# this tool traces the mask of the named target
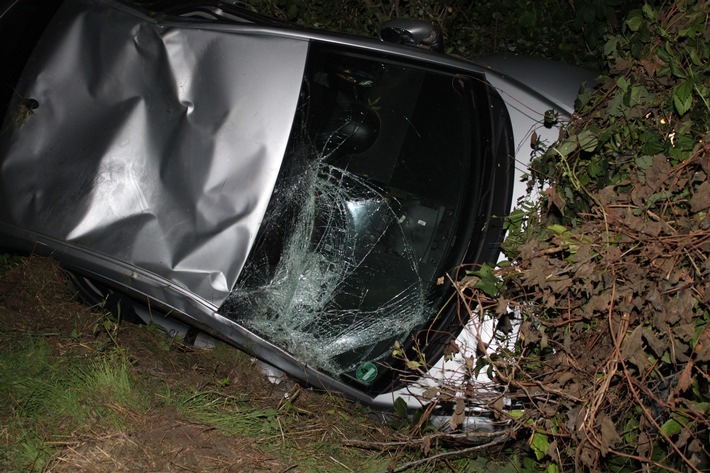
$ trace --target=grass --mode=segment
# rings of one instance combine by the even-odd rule
[[[218,388],[226,383],[201,387],[180,385],[163,379],[140,378],[126,350],[118,345],[109,350],[84,353],[81,357],[74,351],[81,343],[71,348],[72,338],[0,332],[0,379],[4,380],[0,387],[0,416],[4,426],[0,443],[0,471],[51,471],[67,446],[141,428],[141,418],[159,407],[169,408],[168,413],[177,412],[175,418],[167,418],[173,426],[186,421],[218,431],[225,439],[247,438],[285,463],[300,465],[298,471],[367,471],[362,466],[369,462],[368,455],[361,451],[342,453],[343,447],[322,419],[288,403],[274,403],[271,408],[245,395],[236,395]],[[314,433],[325,440],[311,443]],[[58,356],[56,344],[66,351]],[[336,458],[347,458],[348,467]],[[304,444],[295,438],[309,438]]]
[[[344,422],[365,423],[372,426],[376,425],[362,413],[351,419],[354,407],[338,396],[319,395],[324,398],[323,405],[329,409],[315,412],[297,406],[301,389],[296,385],[290,393],[293,401],[284,399],[272,407],[255,407],[251,400],[242,396],[226,395],[219,391],[184,392],[168,401],[184,416],[212,426],[229,435],[245,435],[257,440],[262,448],[275,454],[287,464],[300,466],[298,471],[385,471],[386,465],[384,459],[365,454],[362,450],[342,448],[342,442],[347,436],[338,426]]]
[[[106,315],[79,303],[55,262],[37,257],[21,259],[5,257],[0,260],[0,427],[0,471],[134,471],[146,469],[162,471],[179,467],[188,471],[241,471],[260,468],[264,471],[367,471],[384,465],[376,453],[344,447],[343,438],[380,438],[385,427],[372,421],[363,409],[334,395],[318,394],[293,384],[284,389],[270,384],[256,369],[250,356],[220,343],[215,350],[196,350],[166,339],[152,327],[117,324]],[[345,427],[342,419],[351,420]]]
[[[417,449],[387,450],[348,447],[347,441],[364,441],[377,445],[394,439],[406,441],[406,436],[372,419],[370,411],[333,393],[318,393],[289,382],[274,386],[259,372],[249,355],[221,343],[213,350],[197,350],[167,339],[154,327],[115,323],[106,314],[79,303],[57,264],[48,259],[36,258],[0,258],[0,471],[45,472],[194,471],[384,472],[423,458]],[[489,459],[448,459],[401,470],[410,472],[439,471],[468,472],[486,471]],[[508,471],[502,462],[495,465],[500,472]]]
[[[53,356],[52,349],[44,336],[21,335],[2,333],[0,337],[0,378],[3,382],[0,388],[0,396],[4,401],[0,406],[0,410],[5,424],[3,440],[0,446],[0,466],[7,471],[41,471],[65,441],[82,432],[122,428],[125,424],[124,411],[135,407],[138,396],[131,383],[129,375],[130,367],[124,357],[87,359],[60,357]]]

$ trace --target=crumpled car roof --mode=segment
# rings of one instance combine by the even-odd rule
[[[217,24],[212,31],[202,23],[161,21],[114,2],[66,1],[47,28],[21,78],[0,138],[2,162],[0,200],[11,205],[0,206],[0,221],[146,271],[191,291],[216,310],[229,294],[246,259],[267,206],[283,158],[296,107],[309,42],[276,36],[231,34]],[[25,107],[28,97],[37,102],[34,111]]]

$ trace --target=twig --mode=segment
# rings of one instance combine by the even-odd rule
[[[427,437],[414,439],[408,439],[400,441],[380,442],[371,441],[353,440],[345,439],[342,443],[346,446],[384,450],[408,446],[417,446],[422,444],[427,441],[438,439],[459,440],[466,440],[474,438],[497,438],[493,442],[507,439],[511,437],[515,429],[508,429],[508,430],[493,432],[475,432],[453,433],[440,433],[428,435]]]
[[[612,380],[616,373],[618,364],[622,357],[620,350],[615,350],[607,359],[604,371],[604,377],[601,383],[601,387],[598,387],[591,404],[587,409],[583,421],[580,425],[579,430],[592,434],[597,413],[606,400],[606,396]],[[618,333],[615,337],[614,331],[613,320],[614,303],[616,295],[616,281],[614,281],[610,298],[610,303],[608,311],[608,321],[610,334],[614,342],[620,344],[624,337],[628,327],[629,321],[628,313],[623,315],[618,329]]]
[[[410,462],[400,466],[393,470],[393,473],[396,473],[404,471],[412,467],[423,464],[446,458],[461,456],[474,452],[484,450],[504,443],[508,439],[501,438],[486,444],[470,447],[463,449],[439,453],[430,457]]]
[[[614,345],[614,349],[616,356],[620,363],[629,388],[636,402],[637,406],[641,408],[646,418],[652,424],[671,447],[680,457],[685,463],[689,467],[694,471],[700,473],[699,469],[693,465],[690,461],[662,429],[653,416],[648,410],[639,397],[638,393],[634,386],[633,378],[629,371],[621,352],[621,344],[625,334],[620,331],[619,336],[615,335],[611,325],[611,313],[609,318],[610,328],[610,333]],[[649,457],[645,461],[654,462]]]
[[[336,463],[349,471],[354,471],[348,467],[344,464],[336,459],[332,456],[329,457],[329,458]]]

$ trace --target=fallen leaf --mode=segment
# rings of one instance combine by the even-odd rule
[[[606,456],[609,451],[609,449],[614,447],[622,440],[616,429],[614,422],[605,414],[603,413],[598,416],[601,434],[600,443],[600,448],[602,455]]]
[[[706,209],[710,208],[710,181],[705,181],[700,185],[691,199],[690,198],[691,210],[693,212],[699,212]]]
[[[693,364],[692,360],[687,363],[680,376],[678,383],[678,393],[683,392],[687,390],[693,383],[692,372]]]
[[[460,352],[460,348],[459,346],[453,338],[444,348],[444,352],[443,353],[447,360],[452,358]]]
[[[454,411],[450,419],[449,424],[451,429],[455,430],[461,425],[462,425],[465,419],[465,404],[463,398],[457,398],[456,401]]]
[[[549,187],[544,191],[547,196],[548,200],[548,212],[550,209],[551,205],[554,205],[560,212],[564,217],[565,211],[566,202],[562,196],[558,193],[554,187]]]
[[[426,400],[430,400],[434,398],[438,394],[439,390],[440,389],[436,386],[430,386],[422,393],[421,397]]]

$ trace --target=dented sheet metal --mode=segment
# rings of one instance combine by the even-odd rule
[[[255,34],[234,34],[242,25],[214,25],[190,21],[164,23],[113,2],[67,1],[45,32],[21,78],[0,135],[0,226],[21,228],[89,252],[132,265],[185,288],[218,308],[228,296],[246,260],[267,206],[283,158],[296,107],[309,42]],[[27,111],[28,100],[37,108]]]

